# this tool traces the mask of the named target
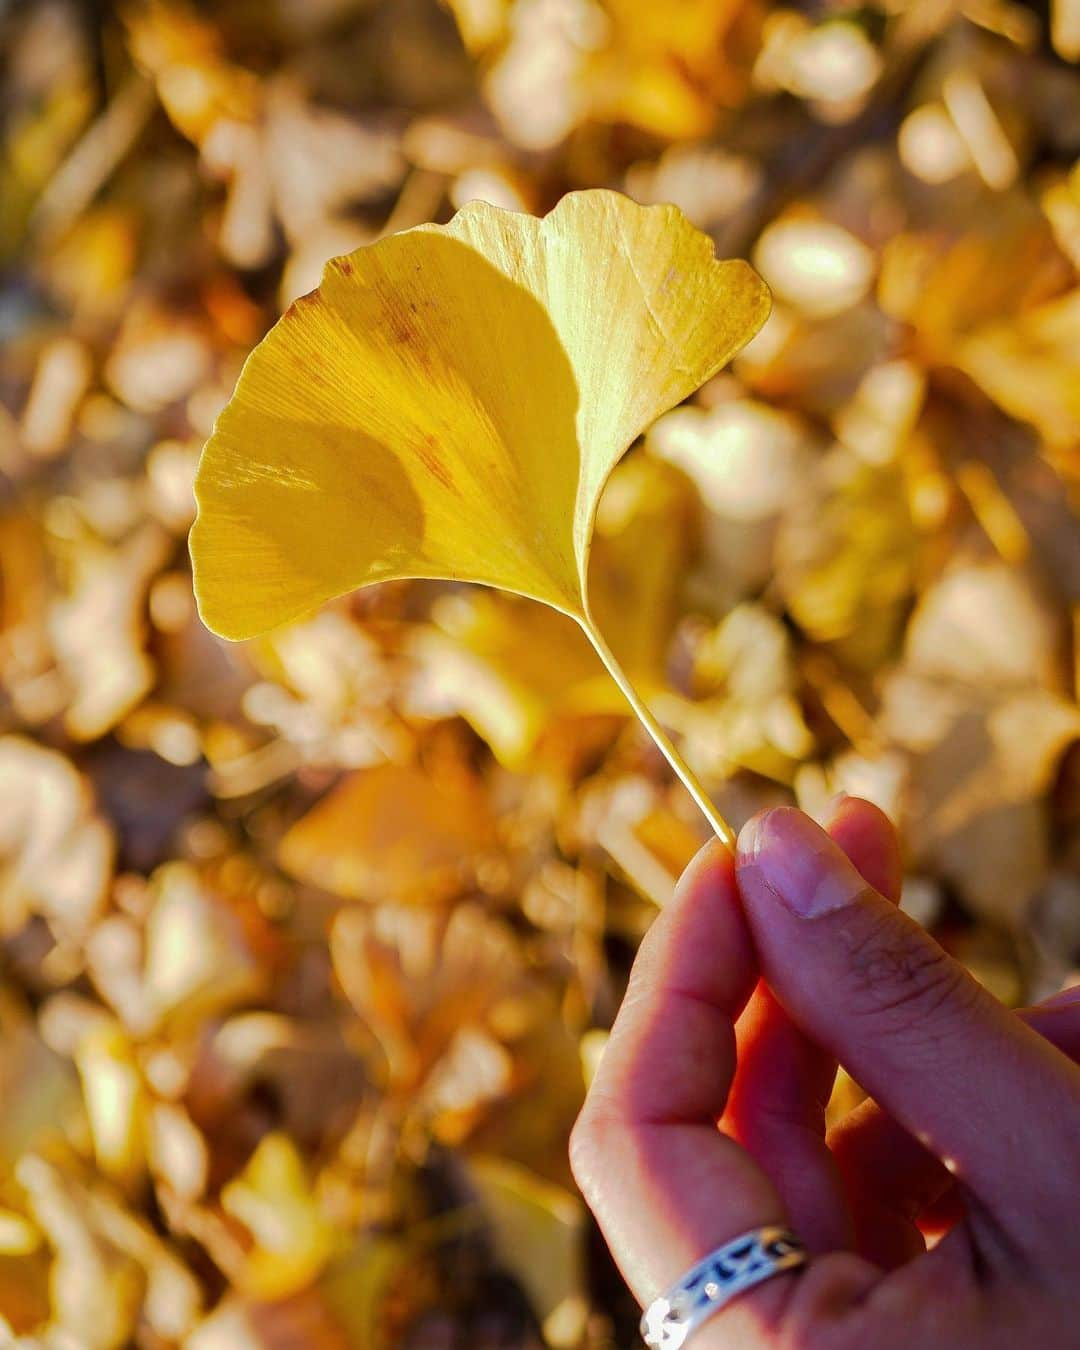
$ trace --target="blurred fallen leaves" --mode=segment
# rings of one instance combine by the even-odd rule
[[[107,822],[95,811],[92,791],[68,758],[16,735],[0,738],[0,798],[5,803],[0,823],[0,911],[5,932],[15,937],[36,913],[50,922],[59,935],[85,940],[94,919],[100,916],[105,904],[112,867],[115,840]]]
[[[465,892],[485,854],[496,848],[495,822],[488,796],[479,780],[467,770],[447,773],[387,763],[356,771],[343,779],[285,834],[278,855],[285,870],[299,879],[346,898],[401,903],[416,902],[441,903]]]
[[[196,461],[250,349],[334,257],[477,199],[543,215],[570,189],[612,187],[643,203],[674,201],[724,256],[754,259],[774,290],[773,315],[728,371],[655,423],[614,473],[598,506],[588,582],[599,627],[726,817],[792,798],[816,811],[839,789],[874,797],[899,823],[906,856],[904,905],[1007,1001],[1033,1000],[1080,976],[1080,528],[1080,299],[1080,10],[1071,2],[809,6],[742,0],[418,0],[132,1],[120,8],[44,0],[0,12],[0,1153],[0,1340],[23,1350],[431,1350],[437,1346],[602,1348],[633,1343],[637,1312],[594,1243],[566,1167],[566,1136],[620,998],[635,946],[703,836],[703,823],[570,621],[538,604],[454,582],[390,581],[250,643],[221,644],[196,619],[186,548]],[[860,1094],[844,1079],[833,1111]]]

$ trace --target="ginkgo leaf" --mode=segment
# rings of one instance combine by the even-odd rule
[[[612,467],[643,429],[709,379],[760,328],[769,310],[768,290],[746,263],[715,260],[711,242],[673,206],[642,207],[611,191],[568,194],[543,220],[473,202],[444,226],[421,226],[329,262],[320,288],[294,304],[250,357],[204,451],[196,480],[198,515],[191,537],[196,592],[205,624],[223,637],[243,639],[298,618],[332,597],[387,578],[426,577],[484,583],[547,603],[579,622],[666,756],[722,835],[726,828],[611,655],[590,616],[586,587],[590,538],[598,500]]]

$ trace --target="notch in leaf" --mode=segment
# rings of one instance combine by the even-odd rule
[[[589,546],[597,503],[610,470],[641,431],[713,376],[758,330],[769,312],[768,290],[747,263],[715,260],[712,244],[673,206],[643,207],[612,191],[572,192],[543,220],[473,202],[444,226],[423,225],[329,262],[320,288],[293,304],[250,357],[202,455],[196,480],[198,514],[190,542],[200,614],[209,628],[225,638],[245,639],[309,613],[325,600],[389,578],[441,578],[482,583],[545,602],[578,622],[641,720],[722,839],[734,841],[727,826],[615,659],[591,616],[587,592]]]

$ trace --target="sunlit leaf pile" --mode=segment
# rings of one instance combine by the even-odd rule
[[[1080,972],[1080,283],[1080,4],[914,0],[784,7],[753,0],[126,0],[7,0],[0,24],[0,1344],[45,1350],[294,1350],[618,1350],[635,1343],[636,1314],[572,1187],[565,1143],[641,936],[710,827],[588,642],[591,631],[727,821],[784,800],[818,811],[841,789],[876,799],[900,825],[906,853],[905,905],[1001,997],[1014,1004],[1053,992]]]

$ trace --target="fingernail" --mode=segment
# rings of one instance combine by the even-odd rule
[[[851,904],[865,888],[858,875],[838,853],[836,847],[827,836],[808,816],[792,808],[778,806],[751,820],[740,833],[737,854],[741,878],[744,870],[749,874],[746,879],[752,884],[755,878],[791,912],[800,917],[817,917]]]

